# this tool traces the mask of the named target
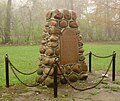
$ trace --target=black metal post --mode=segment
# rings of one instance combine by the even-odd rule
[[[9,66],[8,55],[6,53],[5,60],[5,66],[6,78],[6,87],[9,88]]]
[[[54,66],[54,98],[57,98],[57,87],[58,89],[57,79],[58,71],[56,63]]]
[[[91,62],[92,52],[90,50],[89,57],[89,72],[91,72]]]
[[[112,81],[115,81],[115,70],[116,62],[115,64],[116,60],[116,53],[113,54],[113,58],[112,69]]]

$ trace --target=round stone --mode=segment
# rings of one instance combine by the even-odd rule
[[[49,65],[49,58],[44,57],[42,61],[44,63],[42,64]]]
[[[51,11],[49,11],[46,15],[46,20],[49,20],[50,19],[52,15]]]
[[[42,40],[41,42],[42,44],[46,44],[46,40]]]
[[[44,54],[46,49],[44,48],[46,47],[42,47],[40,50],[40,53],[43,54]]]
[[[61,75],[63,74],[63,68],[61,67],[59,68],[58,69],[58,74]]]
[[[44,81],[46,77],[46,75],[38,75],[36,79],[36,82],[42,84],[43,86],[45,82]]]
[[[63,17],[62,11],[61,13],[57,8],[56,10],[52,12],[52,16],[56,19],[62,19]]]
[[[86,63],[85,62],[81,64],[82,71],[88,71],[88,67]]]
[[[59,56],[60,54],[60,49],[58,47],[55,51],[56,56]]]
[[[83,41],[79,41],[79,46],[83,46]]]
[[[84,55],[80,55],[79,61],[80,60],[81,61],[85,60],[85,56]]]
[[[70,66],[66,66],[64,67],[65,69],[65,74],[69,74],[73,71],[72,70]]]
[[[59,23],[60,27],[64,28],[68,26],[68,22],[65,20],[61,20]]]
[[[79,36],[80,32],[79,30],[78,30],[76,30],[76,34],[78,34]]]
[[[53,34],[55,32],[54,29],[55,31],[55,26],[53,26],[49,28],[48,32],[49,34]]]
[[[36,78],[36,82],[41,84],[42,82],[42,76],[40,75],[39,74]]]
[[[54,20],[51,20],[50,23],[51,26],[57,26],[58,24],[58,22]]]
[[[58,43],[56,42],[48,42],[48,46],[51,47],[57,47],[58,45]]]
[[[72,19],[75,20],[76,20],[77,17],[76,13],[72,11]]]
[[[57,36],[53,35],[51,35],[50,39],[49,37],[50,41],[54,41],[53,42],[58,40],[59,38]]]
[[[81,42],[82,38],[82,35],[79,35],[79,39]]]
[[[47,48],[49,49],[46,49],[45,54],[48,56],[50,56],[54,54],[54,52],[51,48]]]
[[[47,77],[45,81],[45,85],[48,87],[53,87],[54,85],[54,79],[49,77]]]
[[[43,33],[42,38],[43,39],[47,37],[48,35],[48,33]]]
[[[84,52],[84,49],[82,48],[80,48],[79,52],[82,53]]]
[[[76,64],[74,65],[72,70],[77,73],[78,73],[78,74],[82,72],[82,69],[80,64]]]
[[[69,24],[70,27],[73,28],[78,28],[78,23],[77,25],[76,21],[71,21]]]
[[[68,10],[64,10],[63,12],[64,16],[65,19],[70,20],[71,18],[71,14]]]
[[[60,29],[55,27],[56,26],[52,26],[49,30],[49,32],[48,30],[49,34],[61,34],[61,30]]]
[[[43,31],[46,33],[50,32],[49,31],[49,27],[45,27],[45,29]]]
[[[50,58],[49,61],[50,66],[51,65],[55,62],[55,58]]]
[[[49,27],[49,22],[46,22],[45,27]]]
[[[42,64],[41,59],[40,61],[39,57],[37,63],[39,68],[41,68]]]
[[[46,75],[49,75],[52,76],[54,72],[54,69],[52,68],[51,71],[50,71],[50,68],[46,68],[44,69],[44,72]],[[49,71],[50,71],[50,72]],[[49,73],[49,74],[48,73]]]
[[[82,74],[79,76],[79,80],[86,80],[88,78],[88,74]]]
[[[69,75],[69,80],[72,82],[76,82],[78,80],[78,76],[75,74],[73,73]]]
[[[56,28],[54,33],[52,34],[61,34],[61,30],[58,28]]]
[[[62,76],[61,75],[60,80],[61,84],[67,84],[67,80]]]
[[[82,70],[80,66],[80,64],[75,64],[72,69],[73,71],[79,74],[81,71],[82,73]]]
[[[40,75],[44,74],[43,73],[43,68],[38,68],[37,70],[37,74]]]

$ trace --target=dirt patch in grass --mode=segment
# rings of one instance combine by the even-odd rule
[[[116,73],[116,81],[114,82],[111,81],[111,72],[108,73],[108,78],[105,78],[103,82],[95,88],[89,90],[83,91],[81,92],[76,90],[72,88],[68,85],[59,85],[58,90],[58,97],[56,98],[54,98],[54,95],[53,88],[48,88],[44,86],[32,87],[33,88],[22,86],[24,85],[14,85],[9,87],[11,88],[0,87],[0,101],[119,101],[120,91],[120,73]],[[78,88],[85,88],[93,85],[101,79],[101,76],[104,71],[94,71],[96,72],[89,73],[89,76],[87,81],[78,81],[71,84]]]

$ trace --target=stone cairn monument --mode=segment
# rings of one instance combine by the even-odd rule
[[[85,58],[83,54],[84,52],[83,46],[82,37],[80,34],[80,32],[78,29],[78,25],[76,21],[77,18],[76,13],[70,10],[52,10],[54,11],[49,11],[46,15],[46,23],[41,43],[42,45],[40,49],[39,68],[37,72],[38,76],[37,81],[38,82],[40,83],[48,73],[52,65],[55,61],[56,58],[58,60],[56,61],[60,64],[60,68],[58,68],[58,83],[65,84],[67,83],[65,79],[63,78],[62,73],[64,74],[67,79],[71,82],[75,82],[78,80],[84,80],[88,77],[86,73],[87,71],[87,66],[85,62]],[[54,78],[53,76],[54,72],[54,68],[53,66],[48,76],[43,83],[43,85],[45,85],[49,87],[52,87],[54,82]]]

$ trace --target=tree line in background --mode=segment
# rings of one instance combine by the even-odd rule
[[[0,43],[33,43],[40,42],[42,33],[43,31],[45,20],[45,16],[47,11],[54,9],[69,9],[73,10],[77,13],[78,17],[78,22],[81,33],[83,36],[84,40],[89,41],[119,41],[120,39],[120,1],[118,0],[20,0],[19,3],[16,3],[15,0],[1,0],[0,3]]]

